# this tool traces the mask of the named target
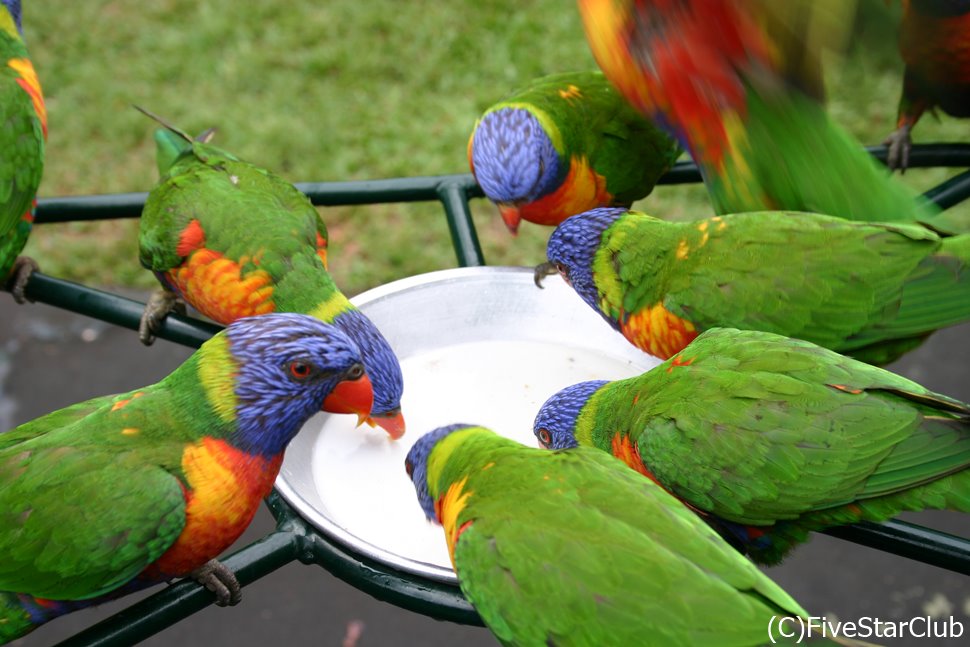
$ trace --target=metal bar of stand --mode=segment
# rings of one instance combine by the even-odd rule
[[[61,642],[57,647],[118,647],[132,645],[153,635],[213,603],[214,595],[196,582],[189,580],[180,581],[144,599]],[[221,561],[234,572],[240,584],[245,586],[295,560],[299,552],[299,537],[293,533],[276,531]]]

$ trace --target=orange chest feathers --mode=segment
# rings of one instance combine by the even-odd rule
[[[188,485],[186,492],[186,523],[177,540],[144,574],[150,577],[184,576],[217,556],[232,544],[249,525],[261,502],[270,492],[281,465],[283,455],[267,458],[251,455],[233,448],[223,441],[207,438],[187,448],[182,459],[182,466]]]
[[[567,176],[555,191],[530,203],[521,205],[519,211],[523,219],[537,224],[554,226],[571,216],[593,208],[612,204],[612,197],[606,188],[606,179],[591,168],[587,159],[581,156],[573,156],[570,161],[569,171]]]
[[[268,272],[259,268],[260,260],[258,256],[241,258],[237,261],[206,247],[205,233],[198,220],[192,220],[181,233],[177,253],[186,259],[182,264],[165,272],[166,278],[191,305],[208,317],[222,324],[227,324],[239,318],[269,313],[275,310],[273,299],[274,285]],[[251,264],[255,269],[244,269]]]
[[[667,359],[683,349],[698,335],[698,331],[690,322],[671,313],[659,303],[655,306],[643,308],[620,322],[621,333],[634,345],[652,355],[661,359]]]

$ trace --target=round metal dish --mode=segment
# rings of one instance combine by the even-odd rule
[[[660,362],[633,347],[596,314],[557,276],[546,278],[543,291],[534,286],[531,268],[477,267],[440,271],[396,281],[358,295],[352,301],[379,327],[401,361],[406,386],[402,406],[408,425],[404,438],[392,442],[382,430],[354,429],[354,417],[320,414],[312,418],[289,446],[276,486],[287,502],[326,537],[348,550],[414,576],[452,584],[457,582],[448,559],[442,530],[425,520],[402,464],[409,448],[421,435],[440,425],[461,422],[481,424],[533,447],[532,423],[539,406],[559,388],[588,379],[620,379],[641,373]]]

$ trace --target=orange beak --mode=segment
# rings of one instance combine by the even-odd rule
[[[387,432],[394,441],[403,436],[405,432],[405,420],[399,408],[398,410],[380,415],[372,415],[364,421],[371,426],[379,426]]]
[[[331,413],[353,413],[358,415],[358,425],[367,419],[370,413],[374,396],[371,382],[366,373],[356,380],[344,380],[339,382],[323,402],[322,410]]]
[[[509,203],[498,203],[499,210],[502,218],[511,234],[516,237],[521,220],[521,216],[519,208],[515,204]]]

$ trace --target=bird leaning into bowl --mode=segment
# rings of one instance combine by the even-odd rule
[[[0,5],[0,56],[5,72],[0,79],[0,122],[4,123],[0,131],[0,285],[11,291],[17,303],[25,303],[24,290],[29,276],[38,265],[28,257],[17,257],[25,245],[33,223],[33,206],[36,192],[42,176],[47,126],[47,115],[41,88],[24,43],[21,19],[21,4],[19,0],[1,0]]]
[[[897,129],[883,143],[889,146],[888,162],[889,168],[904,171],[908,167],[911,144],[911,131],[924,112],[938,107],[949,116],[970,118],[970,0],[910,0],[903,3],[903,14],[900,26],[899,50],[905,65],[897,119]]]
[[[356,344],[338,328],[305,315],[271,314],[237,320],[204,344],[178,368],[160,382],[128,393],[95,398],[54,412],[0,434],[0,642],[6,642],[63,613],[99,603],[173,578],[193,577],[216,593],[219,605],[236,604],[242,596],[234,574],[216,559],[247,527],[278,474],[286,446],[310,417],[320,410],[367,415],[373,402],[373,391]]]
[[[165,289],[155,294],[146,308],[140,331],[142,342],[151,343],[158,322],[173,309],[179,296],[206,316],[224,325],[240,317],[272,312],[293,312],[311,315],[342,329],[358,344],[375,390],[374,408],[366,422],[383,427],[392,438],[399,438],[406,430],[400,402],[403,391],[403,379],[398,359],[378,328],[341,293],[327,270],[327,230],[319,214],[304,194],[278,176],[207,143],[212,131],[207,131],[196,140],[160,120],[166,127],[155,132],[161,181],[148,196],[140,221],[139,258],[143,266],[153,271]]]
[[[712,328],[698,337],[680,353],[638,377],[611,382],[589,381],[566,387],[541,406],[533,429],[541,445],[555,450],[580,445],[602,449],[653,480],[703,515],[708,515],[758,563],[775,564],[814,530],[861,521],[884,521],[905,510],[948,509],[970,512],[970,405],[928,390],[905,378],[806,342],[769,333]]]
[[[515,235],[522,220],[544,225],[556,225],[569,216],[600,206],[629,205],[651,192],[659,177],[671,167],[682,151],[676,142],[630,106],[599,71],[562,73],[538,78],[487,109],[476,124],[468,144],[468,157],[472,171],[487,197],[498,205],[500,213],[510,232]]]
[[[805,618],[808,613],[677,499],[608,455],[587,447],[555,452],[526,447],[479,426],[457,424],[437,429],[420,438],[407,455],[406,466],[427,519],[441,524],[461,589],[502,645],[603,646],[607,645],[674,646],[711,645],[754,646],[787,639],[772,632],[771,621],[782,617]]]
[[[757,211],[808,211],[859,221],[930,223],[936,231],[967,232],[966,225],[941,216],[939,209],[894,177],[864,149],[860,142],[829,117],[818,99],[822,93],[819,61],[825,49],[837,51],[849,41],[855,3],[841,0],[755,0],[748,2],[697,0],[580,0],[579,5],[590,50],[607,77],[634,106],[677,137],[697,164],[717,214]]]
[[[547,246],[548,262],[536,268],[537,284],[545,273],[560,272],[582,299],[634,345],[663,360],[682,350],[699,332],[715,326],[762,330],[807,340],[871,363],[884,365],[920,344],[934,330],[970,320],[970,234],[944,238],[918,225],[862,223],[802,212],[780,217],[774,212],[750,212],[687,222],[669,222],[620,208],[601,208],[569,218],[553,232]]]

